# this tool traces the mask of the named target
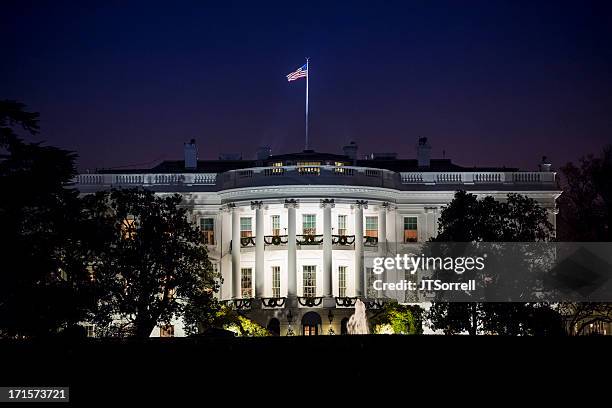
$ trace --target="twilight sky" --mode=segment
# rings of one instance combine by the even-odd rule
[[[598,152],[605,143],[612,143],[612,3],[608,1],[562,3],[558,1],[467,1],[335,2],[180,2],[80,2],[7,0],[0,6],[0,98],[17,99],[41,114],[41,141],[78,152],[80,170],[136,164],[146,167],[164,159],[182,159],[182,142],[196,138],[201,158],[216,158],[220,152],[241,152],[245,158],[252,158],[258,145],[271,145],[274,154],[303,150],[305,80],[287,83],[285,76],[310,57],[311,146],[316,150],[341,153],[341,146],[354,139],[363,153],[397,151],[401,157],[414,157],[418,137],[429,137],[435,158],[445,154],[460,165],[503,165],[534,169],[543,154],[548,155],[555,167],[588,153]]]

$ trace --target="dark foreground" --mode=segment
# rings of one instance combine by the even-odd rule
[[[359,392],[371,392],[396,382],[403,384],[452,383],[472,376],[479,379],[480,386],[501,376],[521,373],[523,379],[574,375],[577,367],[582,376],[588,375],[588,366],[609,363],[612,347],[612,338],[603,337],[551,338],[523,338],[448,336],[320,336],[322,337],[152,339],[145,341],[89,340],[76,342],[0,342],[0,358],[2,362],[0,385],[11,386],[70,386],[70,397],[72,402],[115,401],[130,399],[160,401],[211,398],[213,394],[239,402],[248,397],[244,392],[255,390],[285,394],[302,393],[315,386],[324,391],[369,384]]]

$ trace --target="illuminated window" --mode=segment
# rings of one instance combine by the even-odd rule
[[[418,242],[418,230],[417,217],[404,217],[404,242]]]
[[[338,215],[338,235],[347,235],[347,216],[345,215]]]
[[[366,218],[365,235],[368,237],[378,237],[378,217],[374,216],[368,216],[364,218]]]
[[[91,338],[96,337],[95,334],[95,326],[93,325],[86,325],[85,327],[86,331],[86,335]]]
[[[277,168],[272,169],[273,173],[281,173],[285,170],[281,167],[283,167],[283,163],[281,162],[276,162],[272,164],[272,167],[279,167]]]
[[[174,337],[174,326],[172,325],[163,325],[165,326],[160,326],[160,337]]]
[[[123,238],[126,239],[134,239],[136,234],[136,228],[135,219],[133,215],[128,215],[123,221],[121,228]]]
[[[202,232],[203,238],[203,243],[209,245],[214,245],[214,218],[200,218],[200,227]]]
[[[316,215],[314,214],[303,214],[303,235],[316,235]]]
[[[316,266],[312,265],[303,265],[303,297],[316,297]]]
[[[273,266],[272,269],[272,296],[276,298],[280,298],[280,266]]]
[[[338,271],[338,287],[339,297],[346,297],[346,281],[347,267],[345,266],[339,266]]]
[[[344,173],[345,171],[344,167],[343,169],[344,163],[342,162],[335,162],[335,165],[334,172],[339,173]]]
[[[298,172],[301,174],[317,174],[317,176],[320,172],[320,168],[321,162],[309,161],[299,161],[298,163],[297,161]]]
[[[278,215],[272,215],[271,217],[272,231],[272,235],[275,236],[279,236],[280,234],[280,216]]]
[[[376,276],[373,272],[373,268],[367,267],[366,270],[367,283],[367,287],[366,294],[368,298],[376,298],[377,296],[376,290],[375,290],[373,286],[375,279],[376,281]]]
[[[241,217],[240,220],[240,230],[241,238],[250,237],[252,236],[252,221],[251,217]]]
[[[241,268],[241,294],[242,298],[251,298],[253,293],[252,286],[252,268]]]

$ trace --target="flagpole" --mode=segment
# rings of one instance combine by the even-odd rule
[[[306,69],[307,73],[306,78],[306,113],[305,120],[306,118],[305,129],[305,150],[309,149],[309,114],[309,104],[308,100],[309,88],[309,75],[310,77],[309,68],[309,58],[306,58]]]

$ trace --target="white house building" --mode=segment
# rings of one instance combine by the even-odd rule
[[[160,193],[180,193],[194,220],[202,229],[211,260],[223,278],[219,298],[232,303],[244,314],[276,334],[314,335],[344,332],[356,298],[364,299],[368,308],[379,308],[386,295],[373,290],[371,283],[371,270],[364,262],[364,253],[397,254],[397,246],[424,242],[436,234],[438,218],[442,207],[449,203],[457,190],[504,199],[509,192],[524,194],[537,200],[550,213],[550,221],[555,225],[555,202],[560,193],[549,164],[541,163],[539,171],[522,171],[512,168],[467,168],[456,165],[450,159],[430,159],[430,146],[423,137],[417,145],[417,159],[398,159],[395,154],[374,154],[364,159],[357,159],[357,145],[344,146],[344,154],[327,154],[308,150],[293,154],[271,155],[269,149],[260,149],[255,161],[228,156],[215,160],[197,160],[196,142],[185,143],[185,161],[166,161],[149,170],[105,171],[78,175],[77,188],[84,194],[111,188],[144,187]],[[156,330],[153,335],[182,335],[182,328],[178,320],[174,326]]]

